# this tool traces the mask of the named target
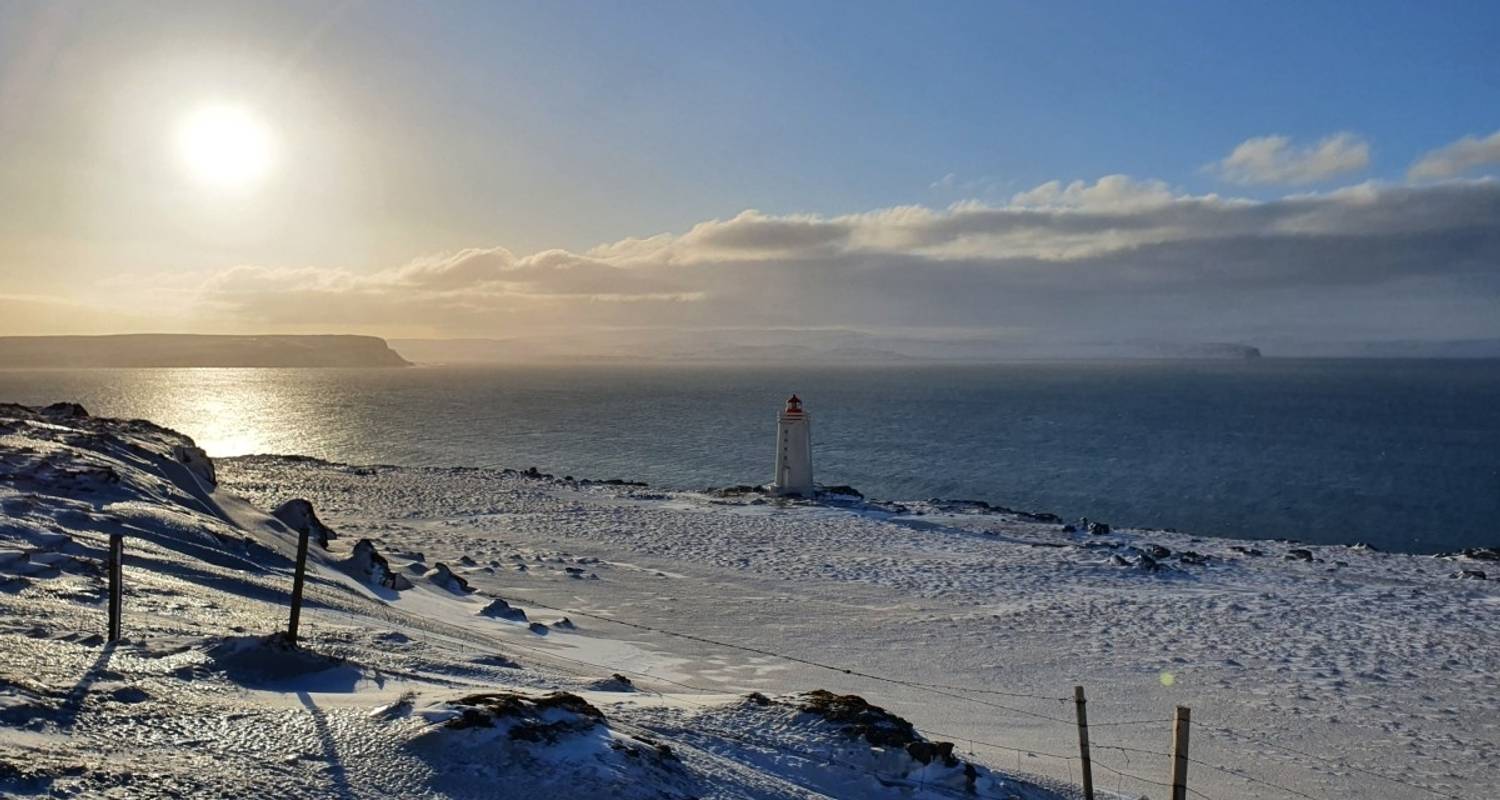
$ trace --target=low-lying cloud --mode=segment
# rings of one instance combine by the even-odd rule
[[[368,329],[387,321],[434,335],[507,336],[530,332],[619,327],[891,327],[1029,331],[1039,336],[1099,337],[1148,336],[1209,339],[1500,336],[1500,184],[1490,179],[1407,187],[1371,184],[1265,202],[1181,193],[1160,182],[1110,176],[1091,183],[1046,183],[999,205],[967,203],[939,209],[911,205],[843,216],[743,214],[699,223],[684,233],[621,240],[578,253],[554,249],[520,257],[501,247],[459,250],[368,275],[333,269],[236,268],[213,277],[202,288],[202,299],[231,317],[266,327],[313,320]]]

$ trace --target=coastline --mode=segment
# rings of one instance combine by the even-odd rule
[[[282,796],[317,797],[330,791],[328,763],[358,792],[410,793],[455,769],[555,796],[742,796],[719,788],[797,784],[755,795],[883,797],[890,784],[851,780],[850,766],[910,784],[915,798],[980,779],[1032,800],[1069,798],[1072,764],[1041,755],[1071,752],[1077,732],[1057,706],[1075,684],[1088,687],[1092,721],[1146,724],[1109,730],[1099,742],[1153,750],[1172,705],[1193,707],[1199,759],[1274,783],[1378,800],[1406,800],[1412,783],[1458,793],[1494,784],[1500,748],[1486,722],[1500,713],[1500,582],[1453,574],[1466,563],[1332,546],[1281,548],[1139,529],[1065,533],[1057,522],[974,503],[826,503],[668,491],[624,481],[570,481],[527,470],[346,465],[299,456],[207,460],[189,438],[145,421],[95,419],[67,404],[39,411],[0,406],[0,612],[17,624],[0,632],[0,715],[34,726],[17,734],[1,726],[0,788],[130,786],[137,768],[168,777],[182,793],[204,792],[200,769],[180,760],[184,732],[215,748],[214,778],[252,796],[269,762],[315,765],[275,774]],[[527,702],[559,690],[579,697],[577,728],[596,735],[559,749],[538,743],[534,770],[511,771],[469,734],[443,728],[479,690]],[[922,732],[907,756],[874,749],[806,714],[817,690],[863,697]],[[118,531],[126,540],[126,641],[101,648],[104,539]],[[282,627],[298,524],[320,536],[311,550],[301,650],[266,635]],[[624,769],[621,780],[540,788],[555,775],[576,776],[578,749]],[[1222,737],[1221,730],[1278,743],[1359,769],[1286,759]],[[137,742],[131,764],[76,766],[124,730]],[[1235,775],[1198,772],[1194,782],[1208,796],[1258,798]],[[609,745],[638,749],[632,734],[668,744],[676,760],[644,762]],[[1153,780],[1163,769],[1148,756],[1128,766],[1104,751],[1097,763]],[[770,745],[826,754],[812,761],[767,756]],[[55,701],[83,683],[89,703]],[[265,743],[264,724],[295,734]],[[1380,775],[1391,762],[1405,765],[1394,783]],[[325,742],[323,754],[301,752],[303,742]],[[950,743],[954,762],[929,758]],[[1151,784],[1126,780],[1137,796]],[[200,732],[202,718],[226,721]]]

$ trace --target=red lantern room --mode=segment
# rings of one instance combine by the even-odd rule
[[[787,401],[785,412],[787,414],[802,414],[802,402],[798,396],[794,394]]]

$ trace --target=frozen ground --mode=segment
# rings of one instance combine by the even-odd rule
[[[0,794],[317,796],[928,797],[1076,797],[1072,686],[1088,688],[1098,787],[1117,796],[1164,798],[1172,706],[1194,712],[1189,788],[1209,799],[1500,797],[1500,564],[1475,557],[1429,558],[1333,547],[1205,539],[1161,531],[1065,532],[1057,522],[956,503],[800,503],[576,482],[510,471],[339,465],[299,458],[253,457],[209,463],[182,437],[153,427],[10,409],[0,424]],[[314,550],[300,651],[263,637],[283,625],[294,534],[263,512],[302,497],[337,537]],[[100,555],[109,531],[127,533],[126,643],[105,648]],[[817,688],[857,694],[913,723],[920,732],[850,701],[805,693]],[[311,524],[297,503],[277,513],[294,525]],[[955,742],[951,757],[926,742]]]
[[[478,585],[489,574],[462,553],[416,561],[391,538],[410,514],[393,516],[374,546],[326,526],[294,490],[257,507],[224,490],[224,475],[187,438],[146,423],[91,419],[70,406],[36,410],[0,405],[0,796],[177,797],[565,797],[588,798],[997,797],[1042,800],[1069,796],[992,769],[859,698],[816,692],[698,691],[629,673],[628,666],[655,667],[668,659],[605,628],[534,609],[511,609]],[[109,535],[126,537],[124,642],[104,642],[105,554]],[[288,525],[313,533],[300,647],[282,638],[296,535]],[[494,487],[520,501],[542,495],[540,481],[512,479]]]

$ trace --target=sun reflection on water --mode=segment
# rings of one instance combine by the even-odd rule
[[[212,458],[262,453],[297,453],[317,449],[315,427],[307,424],[312,391],[289,370],[199,368],[193,369],[123,370],[104,389],[105,394],[84,401],[86,408],[92,405],[143,418],[190,435]]]

